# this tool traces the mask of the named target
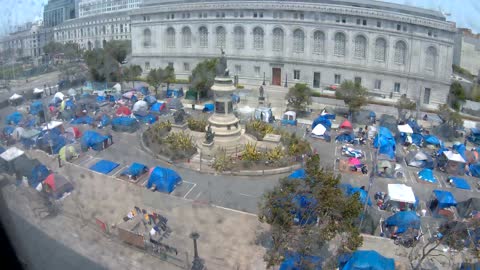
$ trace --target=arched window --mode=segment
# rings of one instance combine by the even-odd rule
[[[188,48],[191,47],[191,41],[192,37],[191,35],[191,31],[189,27],[184,27],[182,30],[182,45],[184,48]]]
[[[354,56],[358,58],[362,58],[362,59],[366,58],[366,44],[367,42],[365,37],[360,35],[355,38],[355,47]]]
[[[234,45],[236,49],[244,49],[244,30],[242,27],[238,26],[234,28]]]
[[[254,41],[253,39],[254,44],[253,44],[254,49],[263,49],[264,45],[264,32],[262,28],[258,27],[256,27],[255,29],[254,27],[253,33]]]
[[[143,33],[144,47],[148,47],[151,46],[151,30],[147,28],[145,29],[144,29]]]
[[[394,62],[398,64],[405,64],[406,52],[406,44],[402,41],[398,41],[395,46]]]
[[[199,28],[199,46],[202,48],[207,48],[208,46],[208,31],[206,27],[203,26]]]
[[[219,48],[225,48],[226,40],[226,32],[224,27],[220,26],[216,28],[216,46]]]
[[[435,69],[437,53],[436,49],[433,47],[429,47],[426,52],[425,67],[427,70],[431,70],[433,71]]]
[[[175,30],[171,27],[167,29],[167,47],[170,48],[175,48]]]
[[[334,54],[338,56],[345,56],[346,40],[345,34],[341,33],[336,33],[334,39],[335,42],[334,47]]]
[[[298,29],[296,29],[293,33],[293,46],[294,52],[299,53],[303,53],[304,51],[304,33],[302,30]]]
[[[386,56],[386,43],[385,39],[381,38],[378,38],[375,43],[375,54],[374,56],[375,60],[383,62],[385,62]]]
[[[280,28],[275,28],[273,31],[273,42],[272,47],[273,51],[283,51],[284,37],[284,31]]]
[[[324,54],[325,36],[323,32],[319,31],[315,31],[313,37],[313,52],[316,54]]]

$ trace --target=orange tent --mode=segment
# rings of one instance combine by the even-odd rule
[[[353,129],[353,127],[350,121],[346,120],[345,119],[339,127],[341,129]]]

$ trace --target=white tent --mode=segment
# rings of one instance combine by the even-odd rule
[[[445,151],[443,153],[449,161],[453,161],[461,163],[466,163],[466,162],[462,156],[458,153],[455,153],[451,151]]]
[[[113,88],[116,92],[121,92],[121,85],[118,83],[114,85]]]
[[[399,132],[410,134],[414,133],[413,132],[412,127],[411,129],[410,125],[406,124],[404,125],[398,125],[397,127]]]
[[[55,92],[54,98],[59,98],[61,100],[65,99],[64,98],[64,94],[61,92],[57,92],[56,94]]]
[[[44,90],[43,89],[35,88],[34,87],[33,93],[35,94],[39,94],[44,93]]]
[[[409,203],[415,203],[416,199],[414,194],[412,188],[404,184],[388,184],[388,195],[392,201],[402,202]]]
[[[63,125],[63,122],[59,121],[50,121],[43,129],[43,131],[45,131],[53,129],[59,127]]]
[[[9,100],[14,101],[12,100],[17,100],[23,98],[23,96],[16,93],[12,95],[9,99]]]
[[[296,118],[296,112],[292,111],[288,111],[284,113],[283,119],[290,120],[295,120]]]
[[[140,100],[141,101],[137,101],[133,106],[133,107],[132,111],[135,112],[142,112],[140,111],[146,112],[148,109],[148,103],[146,101]]]
[[[323,136],[325,134],[326,130],[326,128],[321,124],[317,124],[319,125],[316,125],[314,129],[313,129],[311,133],[314,135],[319,136]]]
[[[24,154],[24,151],[21,150],[15,147],[11,147],[1,154],[0,157],[1,158],[6,161],[11,161]]]
[[[76,94],[76,90],[72,88],[71,87],[68,91],[68,95],[71,96],[75,96]]]

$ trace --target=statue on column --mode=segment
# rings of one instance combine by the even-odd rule
[[[228,77],[229,75],[229,71],[227,67],[227,60],[225,56],[225,52],[222,48],[221,50],[221,56],[216,66],[216,74],[217,76],[221,76]]]

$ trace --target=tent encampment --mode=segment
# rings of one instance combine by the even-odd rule
[[[336,136],[335,141],[341,143],[353,143],[354,139],[355,139],[353,135],[353,134],[346,132],[348,133],[343,133]]]
[[[132,114],[132,112],[129,108],[125,106],[123,106],[119,107],[116,111],[116,115],[119,116],[128,116]]]
[[[468,182],[463,178],[459,177],[449,176],[447,179],[448,182],[451,182],[452,186],[453,186],[460,189],[471,190],[471,188]]]
[[[467,200],[457,203],[456,209],[457,208],[458,215],[464,218],[469,218],[470,216],[478,214],[480,211],[480,198],[473,197]]]
[[[100,151],[104,149],[103,145],[106,140],[108,140],[108,136],[106,136],[102,135],[97,132],[90,130],[86,130],[83,134],[80,141],[81,145],[82,151],[86,151],[90,148],[94,149],[92,150]]]
[[[55,199],[59,199],[62,198],[65,193],[68,193],[73,191],[73,185],[64,177],[60,175],[52,173],[44,180],[44,184],[46,184],[49,188],[51,193],[50,193]]]
[[[410,151],[405,157],[405,161],[408,166],[410,166],[420,168],[426,168],[433,169],[434,167],[434,162],[431,156],[426,153],[422,151]]]
[[[183,105],[180,99],[178,98],[172,98],[167,100],[167,109],[172,110],[179,110],[183,108]]]
[[[112,121],[111,123],[113,132],[114,131],[125,132],[134,132],[138,129],[139,125],[137,119],[129,117],[123,116],[119,117],[115,117]]]
[[[74,146],[70,145],[65,145],[67,146],[63,146],[59,151],[59,156],[62,161],[69,161],[79,156]]]
[[[353,130],[353,127],[350,121],[346,119],[340,124],[339,128],[342,129],[349,130]]]
[[[149,178],[146,187],[149,189],[153,188],[156,190],[163,192],[170,193],[174,190],[177,185],[181,183],[182,179],[177,172],[171,169],[161,167],[157,166],[158,167],[151,168]]]
[[[318,215],[316,211],[317,201],[312,195],[308,193],[303,194],[298,194],[293,197],[292,201],[293,205],[294,203],[295,209],[291,211],[294,216],[293,220],[295,225],[305,225],[309,224],[309,225],[317,223]]]
[[[24,117],[23,116],[20,112],[16,111],[8,115],[7,116],[5,119],[5,123],[8,125],[17,125],[22,121]]]
[[[165,113],[167,112],[166,108],[166,104],[163,102],[155,102],[150,108],[150,112],[158,114]]]
[[[70,139],[77,139],[81,137],[81,133],[78,127],[70,127],[66,129],[65,130],[65,135]]]
[[[436,136],[429,134],[430,135],[426,135],[423,137],[425,145],[432,145],[436,147],[440,147],[441,146],[441,142]]]
[[[133,106],[132,110],[134,113],[139,112],[147,112],[149,107],[148,103],[147,102],[143,100],[138,100]]]
[[[36,115],[43,111],[44,111],[44,109],[42,101],[34,101],[30,106],[29,114]]]
[[[106,174],[107,175],[121,164],[117,163],[107,160],[101,160],[99,161],[90,167],[90,171],[91,170],[104,174]]]
[[[128,168],[123,171],[122,171],[120,175],[126,176],[134,178],[138,177],[143,174],[147,172],[148,172],[148,167],[143,164],[134,162]]]
[[[81,124],[85,124],[92,125],[94,121],[95,120],[91,117],[87,115],[79,117],[78,117],[71,121],[70,123],[74,125]]]
[[[388,258],[381,255],[377,252],[372,250],[358,250],[351,254],[341,256],[339,260],[339,270],[361,270],[363,269],[367,270],[395,270],[395,263],[394,259]]]
[[[457,202],[454,196],[451,192],[443,190],[433,190],[433,194],[436,199],[438,200],[438,205],[436,206],[440,209],[446,208],[457,205]]]
[[[389,217],[385,220],[385,223],[386,227],[390,227],[394,226],[397,227],[396,234],[400,234],[405,232],[409,229],[412,228],[416,230],[420,230],[421,222],[420,218],[415,211],[400,211]]]
[[[470,164],[468,167],[468,174],[474,177],[480,178],[480,163],[475,163],[477,164]]]
[[[323,125],[327,130],[328,132],[331,129],[332,125],[331,121],[324,116],[321,115],[315,119],[312,124],[312,130],[319,124]]]
[[[388,192],[389,200],[403,203],[407,203],[412,204],[416,203],[416,199],[412,188],[411,187],[404,184],[388,184]]]
[[[444,151],[438,158],[438,167],[445,171],[449,174],[462,175],[465,173],[465,166],[466,162],[464,158],[458,153],[456,153],[452,151]]]

